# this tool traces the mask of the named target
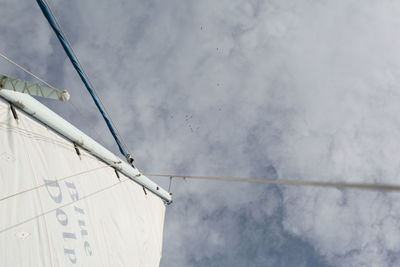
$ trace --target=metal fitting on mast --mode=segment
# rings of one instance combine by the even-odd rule
[[[128,163],[134,168],[135,168],[134,163],[134,158],[128,153],[127,152],[126,158]]]

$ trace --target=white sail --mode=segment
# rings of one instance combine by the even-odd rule
[[[141,186],[120,173],[118,177],[112,168],[80,148],[80,157],[76,152],[73,144],[60,136],[44,125],[19,111],[16,121],[7,102],[0,98],[0,266],[154,266],[158,266],[161,258],[163,225],[165,209],[164,202],[157,196],[147,190],[146,194]]]

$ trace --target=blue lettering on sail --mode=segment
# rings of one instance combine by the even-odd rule
[[[61,208],[56,209],[55,215],[55,219],[63,229],[60,237],[64,240],[64,254],[71,264],[75,264],[78,262],[75,245],[77,240],[82,240],[82,248],[87,256],[92,256],[93,253],[92,248],[87,238],[89,234],[87,227],[84,209],[80,207],[75,205],[73,211],[73,212],[77,218],[77,221],[71,222],[68,217],[68,214]],[[46,189],[50,198],[57,204],[63,204],[63,197],[60,183],[58,181],[52,180],[43,179],[46,185]],[[77,189],[74,183],[66,181],[65,186],[69,194],[71,200],[75,202],[79,200],[79,194]],[[79,229],[79,232],[75,232],[71,229]],[[78,226],[73,228],[72,226]]]

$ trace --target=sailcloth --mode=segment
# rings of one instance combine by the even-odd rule
[[[15,119],[8,103],[0,98],[0,266],[150,266],[158,266],[161,259],[163,227],[165,208],[164,203],[159,197],[148,191],[145,193],[142,187],[120,173],[118,178],[114,169],[81,149],[79,155],[71,142],[58,135],[46,126],[18,110],[18,120]]]

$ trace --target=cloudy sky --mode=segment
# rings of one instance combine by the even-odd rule
[[[116,1],[94,0],[49,0],[97,90],[133,153],[139,168],[145,173],[160,173],[330,181],[400,183],[400,37],[400,2],[388,0],[299,0],[199,0],[176,1],[144,0]],[[164,232],[163,266],[400,266],[400,194],[350,190],[290,187],[214,182],[173,180],[174,203],[167,208]],[[34,0],[0,0],[0,51],[55,86],[70,91],[72,100],[89,118],[106,146],[118,153],[103,121]],[[101,139],[68,104],[44,101],[53,109],[95,138]],[[28,80],[35,81],[5,61],[0,61],[0,73]],[[168,189],[168,180],[154,179]]]

